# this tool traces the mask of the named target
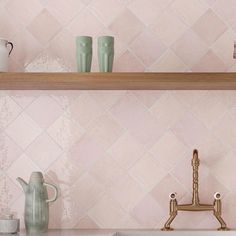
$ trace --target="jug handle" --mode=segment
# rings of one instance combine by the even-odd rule
[[[46,182],[42,183],[46,186],[51,188],[54,189],[54,194],[53,198],[49,199],[46,200],[47,203],[56,201],[58,197],[58,191],[57,187],[51,184],[45,183]]]
[[[14,47],[12,42],[7,42],[7,46],[8,44],[12,47],[11,48],[8,55],[10,56],[11,53]]]

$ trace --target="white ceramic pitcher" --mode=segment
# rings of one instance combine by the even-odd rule
[[[7,72],[8,70],[8,58],[10,55],[13,49],[13,44],[7,40],[5,39],[0,38],[0,72]],[[10,46],[8,49],[8,45]]]

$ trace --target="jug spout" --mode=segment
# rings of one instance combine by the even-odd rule
[[[26,192],[28,188],[28,184],[21,178],[19,176],[16,180],[19,182],[22,187],[24,191],[25,192]]]

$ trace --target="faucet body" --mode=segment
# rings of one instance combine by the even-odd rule
[[[194,149],[193,154],[192,162],[193,172],[193,184],[192,203],[188,204],[178,204],[177,201],[176,197],[176,193],[172,193],[170,196],[170,213],[169,211],[170,216],[169,218],[162,229],[164,231],[168,231],[173,230],[170,225],[177,215],[178,211],[213,211],[213,213],[216,218],[219,222],[221,227],[217,230],[229,230],[226,224],[221,216],[221,195],[217,192],[214,196],[214,201],[212,205],[208,204],[201,204],[199,198],[199,193],[198,172],[198,168],[200,164],[200,162],[198,156],[198,151]]]

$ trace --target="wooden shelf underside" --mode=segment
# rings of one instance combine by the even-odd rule
[[[0,73],[0,90],[236,90],[236,73]]]

